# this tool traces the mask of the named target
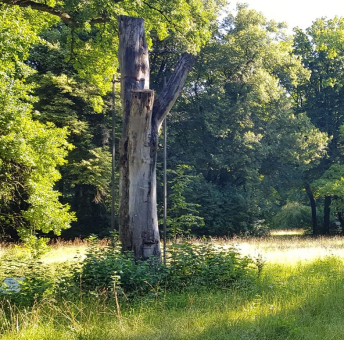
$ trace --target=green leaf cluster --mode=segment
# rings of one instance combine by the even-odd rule
[[[94,295],[105,291],[116,291],[128,297],[150,293],[159,294],[163,288],[172,291],[180,291],[197,288],[210,289],[229,289],[235,287],[251,287],[255,284],[258,274],[254,261],[248,257],[243,257],[234,249],[223,249],[207,243],[198,245],[187,243],[175,244],[168,248],[166,265],[152,261],[135,262],[131,254],[121,254],[119,246],[103,248],[94,243],[89,249],[85,259],[82,263],[80,268],[76,270],[74,279],[76,287],[82,286],[83,290],[90,290]]]
[[[204,226],[204,219],[199,214],[200,205],[195,203],[187,202],[185,196],[190,188],[188,188],[191,182],[197,180],[194,176],[188,173],[191,171],[190,166],[184,165],[178,165],[176,171],[169,171],[169,175],[174,175],[173,179],[169,181],[170,187],[168,198],[169,205],[168,210],[168,215],[166,220],[166,224],[168,228],[169,236],[174,238],[186,236],[191,233],[191,231],[200,227]]]
[[[40,15],[30,22],[34,15],[30,11],[26,13],[14,8],[6,8],[1,13],[5,19],[0,24],[1,48],[7,53],[1,53],[0,62],[0,164],[0,180],[1,184],[0,193],[0,222],[3,230],[11,226],[15,228],[22,240],[27,241],[35,237],[36,231],[41,231],[45,233],[52,231],[58,234],[64,229],[68,228],[75,215],[69,213],[69,207],[60,203],[59,194],[54,188],[55,183],[60,177],[57,166],[64,164],[66,155],[71,146],[66,140],[68,130],[64,128],[57,128],[51,123],[41,123],[34,119],[35,114],[31,108],[35,99],[32,95],[33,86],[26,83],[26,79],[33,71],[25,62],[32,44],[40,40],[37,34],[39,25],[45,26],[45,19]]]
[[[276,211],[286,204],[289,198],[287,193],[295,186],[300,190],[303,175],[320,164],[326,155],[330,139],[327,133],[318,128],[305,112],[294,110],[293,93],[295,86],[303,86],[309,80],[311,73],[305,68],[300,59],[293,55],[293,39],[285,33],[284,25],[269,21],[261,14],[244,6],[240,6],[236,15],[229,15],[200,53],[183,96],[169,123],[169,161],[172,168],[180,164],[190,165],[201,179],[193,186],[193,193],[188,193],[186,200],[199,205],[199,215],[204,218],[206,228],[200,228],[198,233],[224,235],[260,233],[264,229],[262,224],[269,222]]]

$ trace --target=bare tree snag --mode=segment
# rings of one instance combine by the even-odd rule
[[[180,93],[185,83],[188,74],[190,70],[194,63],[194,56],[187,53],[183,53],[179,59],[176,66],[174,71],[169,80],[162,90],[155,102],[153,110],[154,111],[154,115],[158,121],[159,129],[167,114],[170,110],[179,96]]]
[[[186,53],[182,54],[171,77],[158,98],[154,100],[153,91],[149,90],[149,70],[148,49],[145,36],[143,19],[119,16],[119,59],[121,74],[121,94],[123,114],[123,127],[119,150],[120,156],[120,180],[119,231],[123,251],[133,251],[136,260],[145,260],[152,255],[161,260],[160,240],[158,228],[156,193],[156,161],[158,142],[158,133],[162,122],[180,94],[188,73],[193,65],[194,57]]]
[[[133,18],[123,16],[119,16],[118,20],[119,24],[119,60],[121,72],[121,96],[123,115],[123,121],[122,134],[119,147],[119,170],[120,174],[119,191],[119,234],[123,251],[132,251],[134,247],[133,244],[131,230],[129,226],[129,175],[128,152],[128,131],[131,102],[131,91],[136,90],[149,89],[149,72],[148,49],[144,30],[143,19]]]
[[[139,258],[146,259],[152,256],[160,257],[161,253],[160,249],[156,197],[156,173],[155,169],[156,157],[156,146],[152,141],[151,137],[152,125],[152,112],[154,97],[154,92],[151,90],[143,90],[141,91],[132,91],[132,98],[128,131],[128,153],[129,175],[129,234],[132,235],[132,243],[134,254],[139,254]]]

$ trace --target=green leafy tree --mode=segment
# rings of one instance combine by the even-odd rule
[[[308,81],[295,87],[292,93],[298,111],[304,111],[316,127],[330,138],[330,142],[328,146],[328,157],[324,158],[317,167],[305,174],[305,180],[310,199],[314,207],[318,183],[313,184],[313,181],[317,181],[321,178],[329,181],[333,176],[332,166],[343,163],[341,150],[342,146],[341,128],[344,119],[343,102],[343,88],[344,80],[342,71],[344,59],[344,46],[342,40],[344,33],[344,19],[336,17],[337,18],[327,20],[321,19],[316,20],[305,32],[296,28],[294,40],[294,53],[301,59],[303,64],[310,72],[310,77]],[[328,233],[330,225],[330,207],[332,198],[331,194],[323,196],[324,218],[323,224],[321,229],[316,226],[313,227],[315,233]],[[326,191],[319,190],[318,193],[325,193]]]
[[[35,65],[36,73],[30,77],[30,81],[37,84],[34,92],[38,99],[34,104],[34,108],[41,113],[37,118],[41,122],[53,122],[56,126],[65,128],[69,131],[68,140],[74,147],[67,156],[68,163],[61,166],[60,170],[62,177],[58,183],[58,188],[62,195],[62,201],[69,204],[76,215],[78,220],[72,224],[72,228],[62,234],[67,237],[74,236],[87,236],[91,233],[103,235],[107,233],[109,228],[108,200],[111,177],[111,154],[109,149],[111,125],[110,98],[105,95],[102,106],[93,100],[101,93],[96,87],[80,77],[75,69],[63,58],[66,37],[64,32],[59,32],[54,26],[41,34],[45,42],[37,45],[31,50],[29,57],[30,64]],[[59,44],[53,43],[57,36]]]
[[[96,1],[91,6],[81,1],[46,2],[36,1],[31,2],[2,0],[3,7],[10,6],[30,7],[38,11],[47,13],[60,19],[56,26],[60,32],[65,31],[67,49],[63,56],[77,72],[81,79],[86,79],[98,89],[100,93],[92,95],[93,108],[98,111],[102,103],[101,96],[107,92],[109,76],[115,73],[117,66],[117,34],[113,34],[117,27],[117,18],[120,14],[121,22],[125,21],[123,15],[144,17],[146,22],[146,32],[153,32],[161,39],[172,33],[182,47],[189,52],[196,52],[210,36],[210,26],[215,23],[218,10],[223,1],[203,1],[199,0],[185,1],[173,1],[167,0],[162,2],[150,1],[129,2],[122,0],[112,2]],[[121,65],[123,77],[122,84],[122,94],[128,92],[124,85],[129,78],[124,72],[125,67]],[[124,107],[124,117],[123,136],[126,137],[127,127],[126,107]],[[120,216],[124,229],[128,229],[126,217]],[[128,188],[122,175],[120,188]],[[156,104],[161,104],[166,93],[162,93]],[[121,238],[125,248],[130,247],[121,233]],[[173,93],[173,99],[166,102],[174,102],[180,90]],[[141,80],[130,89],[140,89]],[[121,156],[121,160],[128,156],[125,149]],[[125,213],[128,209],[121,206],[119,211]],[[121,162],[121,169],[125,169],[125,162]],[[152,43],[148,34],[148,45]],[[123,97],[123,102],[127,103],[127,98]],[[154,131],[152,138],[158,137]],[[55,45],[62,41],[56,40]],[[185,80],[177,82],[182,84]],[[125,196],[121,193],[121,199]]]
[[[51,123],[43,124],[34,119],[36,113],[32,111],[32,104],[35,99],[32,95],[32,86],[26,85],[26,79],[34,71],[25,64],[31,45],[39,41],[37,33],[41,27],[47,25],[44,15],[34,16],[32,10],[25,13],[16,8],[7,8],[0,12],[3,18],[0,23],[1,40],[0,75],[0,178],[1,183],[0,196],[0,221],[3,233],[7,234],[9,230],[14,229],[25,242],[34,244],[37,230],[46,233],[52,231],[56,234],[69,227],[74,215],[69,212],[69,207],[60,203],[58,198],[60,194],[54,188],[55,183],[61,177],[56,167],[63,164],[68,150],[72,146],[66,142],[67,130],[62,128],[58,129]]]
[[[186,199],[187,191],[190,190],[190,186],[191,182],[196,180],[195,176],[189,174],[190,170],[190,166],[184,165],[178,165],[176,171],[169,171],[169,174],[175,177],[169,181],[170,187],[168,198],[169,205],[168,210],[168,214],[166,224],[169,229],[170,236],[174,238],[186,236],[204,225],[204,219],[199,214],[200,205],[195,203],[189,202]]]
[[[194,52],[199,51],[200,47],[210,38],[211,32],[208,27],[215,22],[219,8],[227,3],[223,0],[212,0],[208,1],[198,0],[180,0],[176,1],[170,0],[159,1],[153,0],[137,1],[117,0],[113,1],[95,0],[90,4],[79,0],[49,1],[43,1],[1,0],[0,4],[5,8],[13,6],[24,8],[30,8],[42,13],[47,13],[49,18],[55,17],[58,21],[59,32],[65,32],[66,40],[66,48],[63,55],[77,71],[79,75],[93,84],[105,94],[109,89],[108,81],[109,77],[116,72],[118,66],[117,59],[118,38],[117,33],[117,16],[124,15],[144,18],[149,45],[152,43],[151,34],[157,36],[160,40],[172,34],[183,51]],[[101,102],[101,95],[97,99]]]
[[[283,26],[266,20],[263,15],[241,5],[236,16],[229,15],[222,27],[201,52],[183,97],[169,123],[169,159],[172,164],[188,164],[194,166],[204,179],[192,201],[201,205],[200,214],[204,219],[207,230],[221,235],[248,233],[256,228],[257,222],[269,218],[273,210],[286,204],[281,197],[280,192],[287,191],[291,183],[300,189],[300,179],[303,173],[316,166],[326,153],[328,136],[315,127],[307,115],[293,111],[292,102],[288,91],[299,83],[303,84],[309,78],[309,73],[297,58],[292,55],[292,39],[285,34]]]
[[[344,232],[344,222],[342,214],[343,214],[344,208],[344,164],[332,164],[323,174],[323,175],[312,183],[312,187],[314,192],[315,198],[327,197],[331,197],[331,207],[334,213],[338,219],[341,225],[342,233]]]

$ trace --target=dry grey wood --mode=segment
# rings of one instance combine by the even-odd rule
[[[131,90],[141,90],[149,88],[149,72],[148,49],[145,36],[143,19],[127,17],[128,16],[119,16],[118,20],[119,26],[119,59],[121,74],[121,96],[123,115],[123,121],[122,134],[119,147],[119,171],[120,175],[119,190],[119,234],[122,245],[122,251],[132,251],[134,247],[131,231],[129,227],[129,175],[128,152],[128,130],[130,113],[131,99]]]
[[[153,114],[155,118],[158,122],[158,128],[160,128],[161,124],[179,96],[182,89],[185,83],[188,74],[194,64],[195,60],[194,56],[187,53],[183,53],[180,57],[178,61],[174,71],[171,76],[169,80],[155,101],[153,110]]]
[[[121,74],[121,94],[123,114],[123,127],[119,150],[120,156],[119,162],[120,172],[120,197],[119,214],[120,236],[123,251],[134,251],[134,255],[137,260],[145,260],[153,255],[161,261],[160,241],[158,227],[156,193],[156,160],[158,144],[158,132],[165,117],[177,99],[185,83],[187,75],[193,65],[194,57],[186,53],[182,54],[171,77],[159,96],[154,102],[154,92],[149,89],[149,70],[148,49],[145,36],[143,19],[119,16],[119,58]]]
[[[141,259],[146,259],[152,256],[161,257],[160,242],[157,214],[156,189],[156,153],[151,151],[157,147],[152,142],[151,134],[152,128],[152,112],[154,97],[154,92],[151,90],[142,90],[140,91],[132,91],[132,96],[128,134],[129,139],[128,144],[129,184],[129,232],[132,237],[133,248],[134,254]]]

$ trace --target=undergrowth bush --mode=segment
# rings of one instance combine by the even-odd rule
[[[100,248],[95,244],[90,248],[75,277],[76,281],[79,277],[83,289],[95,292],[109,290],[113,291],[116,286],[118,291],[123,293],[127,296],[147,293],[151,291],[156,293],[160,290],[181,290],[198,287],[211,288],[228,288],[233,286],[253,284],[258,275],[257,267],[252,259],[248,257],[242,257],[234,248],[226,249],[207,244],[196,245],[188,243],[175,244],[168,248],[166,265],[155,261],[135,262],[132,254],[121,254],[119,247],[112,247]]]
[[[174,244],[168,248],[166,265],[153,259],[146,261],[135,261],[131,253],[121,254],[119,245],[103,246],[94,241],[89,248],[84,259],[80,262],[69,265],[55,267],[51,265],[45,265],[36,259],[16,259],[11,257],[1,261],[0,274],[1,283],[7,277],[20,277],[25,278],[20,284],[20,291],[16,292],[5,288],[0,290],[0,296],[17,304],[30,305],[43,298],[72,297],[87,294],[95,295],[116,293],[116,296],[129,298],[140,295],[151,294],[157,295],[160,291],[181,291],[189,289],[209,288],[214,289],[227,289],[233,287],[252,286],[259,275],[259,269],[256,263],[248,257],[241,257],[235,249],[226,249],[207,244],[196,245],[191,243]]]
[[[54,267],[45,265],[36,259],[28,257],[24,258],[16,258],[13,256],[9,256],[2,259],[0,269],[0,282],[3,282],[7,278],[17,282],[17,288],[9,286],[3,283],[0,288],[0,297],[4,297],[9,301],[23,305],[31,305],[35,302],[45,298],[54,296],[56,285],[60,278],[55,275]],[[61,270],[59,270],[60,276],[61,274]]]
[[[233,286],[242,285],[252,284],[257,277],[257,268],[253,260],[248,257],[241,257],[239,253],[233,248],[226,249],[222,247],[216,247],[210,244],[205,244],[197,245],[189,243],[171,245],[168,251],[168,258],[166,282],[166,286],[170,288],[179,290],[187,287],[191,287],[228,288]]]
[[[165,275],[165,268],[159,263],[153,261],[135,262],[131,253],[121,254],[119,245],[111,246],[99,247],[95,241],[86,252],[86,257],[82,262],[80,267],[74,270],[74,279],[76,283],[79,281],[83,290],[92,292],[93,294],[105,291],[112,291],[116,290],[127,295],[134,294],[143,294],[151,290],[152,286],[157,288]]]

